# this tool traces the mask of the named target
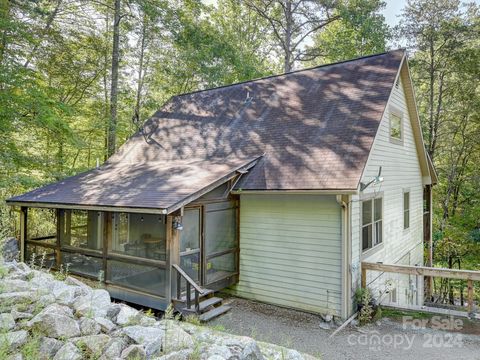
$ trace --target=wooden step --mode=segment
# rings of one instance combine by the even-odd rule
[[[222,305],[218,307],[216,307],[204,313],[199,316],[200,321],[205,322],[207,322],[216,317],[220,316],[220,315],[225,313],[231,309],[231,306],[226,305]]]
[[[199,296],[200,300],[201,299],[213,293],[214,293],[214,291],[210,289],[205,289],[204,293],[200,295]],[[192,289],[190,296],[191,301],[194,302],[195,298],[195,291]],[[182,302],[186,302],[186,294],[183,294],[180,300]]]
[[[221,303],[224,300],[221,298],[216,297],[212,297],[210,298],[209,298],[200,302],[199,305],[200,309],[200,312],[204,312],[204,310],[211,306]],[[181,310],[183,311],[192,312],[196,312],[195,305],[196,304],[192,304],[190,308],[185,308]]]

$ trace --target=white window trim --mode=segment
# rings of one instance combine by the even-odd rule
[[[384,192],[365,194],[360,198],[360,246],[362,258],[370,255],[378,251],[383,248],[384,240],[384,213],[385,203],[383,195]],[[377,222],[374,220],[375,206],[375,199],[382,199],[381,225],[382,229],[382,242],[378,243],[367,249],[363,249],[363,201],[372,201],[372,245],[374,241],[376,236],[375,223]]]
[[[403,145],[404,143],[404,119],[403,112],[397,108],[390,105],[389,109],[389,113],[388,117],[389,125],[388,133],[391,144],[392,143],[399,145]],[[394,115],[400,118],[400,139],[391,136],[392,116],[393,115]]]

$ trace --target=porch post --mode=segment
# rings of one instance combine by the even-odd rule
[[[166,237],[167,259],[166,278],[167,284],[166,295],[167,301],[171,301],[174,296],[172,295],[176,294],[176,277],[172,270],[172,265],[176,264],[179,265],[180,263],[180,254],[179,231],[174,229],[173,228],[173,221],[175,216],[172,214],[166,216]]]
[[[27,222],[28,208],[26,207],[21,207],[20,212],[20,255],[19,257],[21,262],[25,262],[25,242],[27,238]]]
[[[427,267],[433,267],[433,250],[432,227],[432,196],[431,185],[426,185],[424,195],[427,207],[427,211],[426,216],[424,214],[423,220],[428,223],[424,225],[424,238],[428,243],[428,252]],[[432,300],[431,299],[433,286],[433,277],[425,277],[426,296],[428,301]]]

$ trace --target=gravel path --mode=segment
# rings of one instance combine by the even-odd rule
[[[332,338],[328,338],[335,329],[327,330],[320,328],[322,321],[319,316],[236,298],[228,298],[225,303],[232,302],[232,310],[219,318],[213,320],[207,325],[228,332],[245,336],[250,336],[258,340],[272,343],[292,348],[313,355],[322,359],[365,359],[434,360],[443,359],[480,360],[480,336],[442,330],[422,329],[416,330],[411,327],[404,329],[400,322],[383,318],[378,326],[348,327]],[[369,344],[368,341],[380,340],[380,344]]]

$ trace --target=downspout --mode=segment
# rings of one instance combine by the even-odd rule
[[[344,320],[351,314],[352,305],[351,302],[351,276],[350,271],[351,257],[350,234],[350,209],[348,201],[349,197],[347,196],[337,195],[336,198],[337,203],[341,206],[342,210],[342,281],[342,306],[341,313]]]

